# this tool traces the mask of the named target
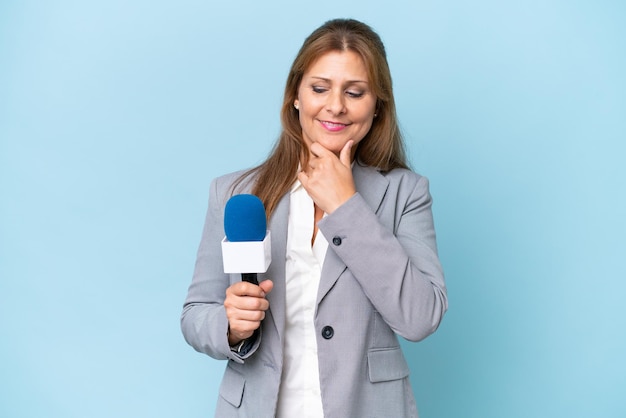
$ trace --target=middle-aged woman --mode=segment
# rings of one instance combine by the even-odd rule
[[[281,113],[283,131],[269,158],[256,168],[219,177],[211,183],[208,211],[192,280],[181,319],[183,333],[190,346],[217,359],[228,359],[217,402],[216,417],[417,417],[417,409],[408,377],[410,373],[396,335],[412,341],[422,340],[436,330],[448,306],[442,270],[438,259],[427,179],[408,169],[396,117],[391,78],[382,41],[370,27],[355,20],[339,19],[326,22],[306,39],[289,71]],[[226,200],[238,193],[255,193],[264,203],[272,236],[272,263],[259,285],[240,281],[240,276],[223,273],[220,242],[224,235],[223,216]]]

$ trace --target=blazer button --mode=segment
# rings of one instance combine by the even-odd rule
[[[332,338],[334,334],[334,329],[330,326],[324,326],[322,330],[322,337],[327,340]]]
[[[337,246],[341,245],[342,241],[342,239],[340,237],[336,236],[332,239],[333,244]]]

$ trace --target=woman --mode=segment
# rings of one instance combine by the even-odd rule
[[[337,19],[325,23],[306,39],[293,64],[287,80],[281,115],[283,131],[269,158],[257,168],[216,178],[211,184],[209,207],[194,274],[182,315],[182,329],[187,342],[197,350],[218,359],[229,359],[220,389],[216,417],[417,417],[417,410],[408,377],[409,370],[396,335],[412,341],[422,340],[436,330],[448,306],[442,270],[438,260],[427,179],[408,170],[397,123],[390,74],[382,41],[369,26],[354,20]],[[237,193],[254,193],[264,202],[272,236],[272,263],[258,286],[222,272],[220,241],[224,237],[223,216],[225,201]]]

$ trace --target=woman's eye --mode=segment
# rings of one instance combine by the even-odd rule
[[[322,93],[326,91],[326,89],[322,87],[317,86],[313,86],[312,89],[314,93]]]
[[[351,97],[354,98],[359,98],[363,96],[364,94],[363,92],[355,91],[347,91],[346,94]]]

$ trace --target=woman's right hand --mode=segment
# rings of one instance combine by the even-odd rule
[[[273,289],[273,282],[270,280],[266,280],[256,285],[244,281],[233,284],[227,289],[224,304],[229,324],[228,343],[232,346],[247,338],[251,337],[255,330],[259,328],[261,322],[265,317],[265,312],[269,307],[269,303],[265,297]]]

